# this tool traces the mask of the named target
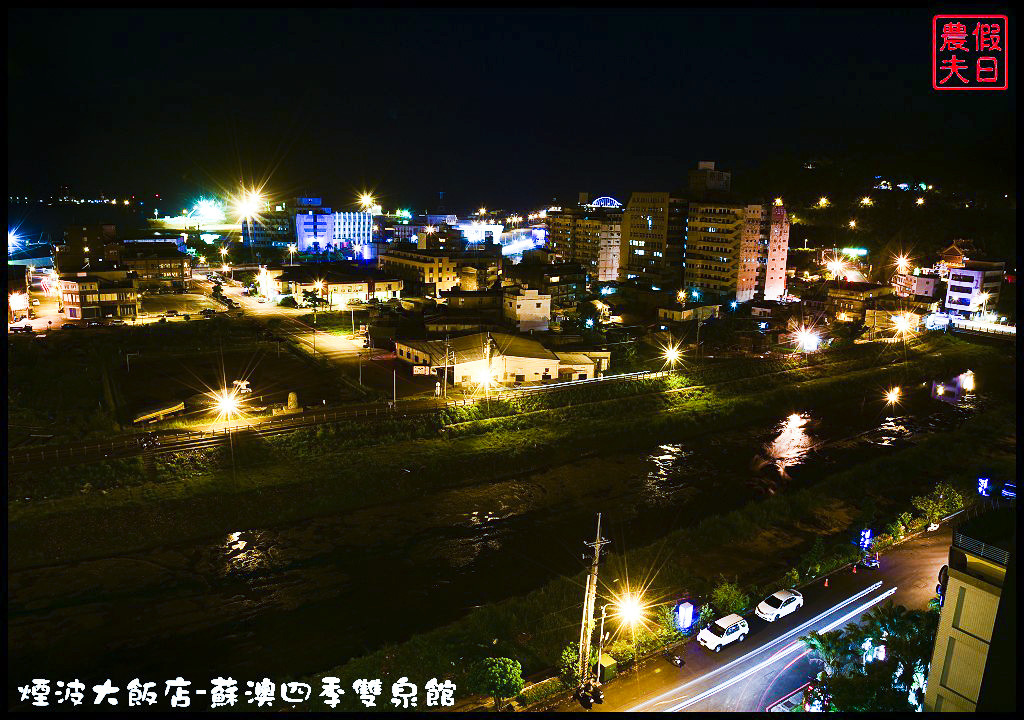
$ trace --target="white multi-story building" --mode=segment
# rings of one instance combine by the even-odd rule
[[[549,323],[551,312],[551,295],[542,294],[536,289],[524,288],[517,286],[505,286],[503,294],[503,314],[506,319],[515,323],[518,330],[522,332],[533,330],[545,331],[549,329]]]
[[[965,261],[963,267],[950,268],[946,296],[944,305],[947,311],[953,314],[972,316],[995,308],[998,302],[1000,288],[1005,267],[1004,263]]]
[[[369,212],[350,212],[318,213],[312,211],[296,214],[296,242],[298,251],[305,251],[312,248],[315,242],[321,249],[329,245],[350,245],[356,247],[369,246],[373,236],[373,215]]]
[[[894,283],[897,295],[901,297],[912,297],[917,296],[936,297],[941,289],[942,279],[938,274],[923,274],[901,273],[896,276]]]

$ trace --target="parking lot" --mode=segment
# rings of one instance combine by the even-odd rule
[[[153,294],[147,293],[141,297],[141,313],[140,318],[153,317],[164,315],[169,311],[174,311],[180,316],[185,314],[198,315],[201,310],[209,308],[218,311],[224,311],[224,306],[201,294]]]

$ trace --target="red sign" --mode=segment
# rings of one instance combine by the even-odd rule
[[[956,15],[935,15],[932,22],[933,55],[932,66],[933,90],[1006,90],[1008,86],[1007,50],[1008,46],[1008,18],[1004,15],[983,15],[960,14]]]

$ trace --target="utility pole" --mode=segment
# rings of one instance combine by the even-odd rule
[[[397,369],[393,369],[393,409],[397,402]]]
[[[489,331],[485,334],[484,343],[485,343],[484,350],[487,363],[485,382],[485,399],[488,411],[489,411],[489,388],[491,380],[491,340]]]
[[[444,388],[443,393],[445,400],[447,396],[447,372],[449,360],[449,352],[448,337],[446,334],[445,339],[445,346],[444,344],[445,353],[443,371],[444,376],[443,383]]]
[[[580,632],[578,667],[578,675],[581,683],[585,683],[590,676],[589,660],[594,620],[594,609],[597,593],[597,584],[600,553],[602,546],[611,542],[601,537],[601,513],[597,513],[597,530],[594,541],[584,543],[593,550],[591,569],[587,579],[587,586]]]

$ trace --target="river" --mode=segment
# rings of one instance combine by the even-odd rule
[[[831,471],[913,442],[934,431],[953,428],[978,409],[981,398],[947,384],[906,390],[898,407],[870,398],[863,402],[788,409],[774,423],[593,457],[518,478],[442,491],[422,500],[267,528],[232,528],[216,538],[146,552],[14,573],[9,578],[9,661],[18,681],[33,677],[129,680],[137,675],[157,679],[217,676],[289,678],[330,668],[352,657],[456,619],[475,606],[524,593],[559,575],[580,571],[583,540],[593,532],[594,513],[604,512],[606,533],[618,550],[653,542],[668,530],[700,521],[706,514],[726,512],[756,498],[816,481]]]

